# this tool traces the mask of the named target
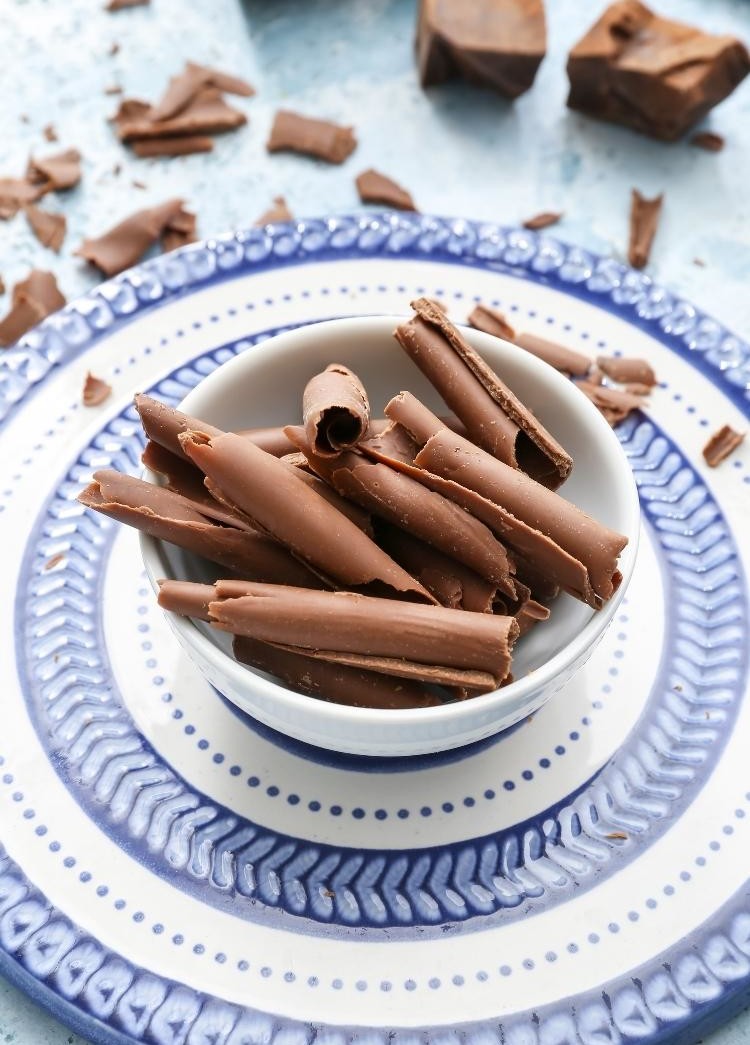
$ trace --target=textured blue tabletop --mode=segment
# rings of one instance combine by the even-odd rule
[[[356,210],[355,175],[372,165],[406,185],[423,211],[513,223],[542,210],[564,210],[564,221],[553,231],[562,239],[622,259],[626,247],[630,188],[636,186],[647,195],[665,191],[665,207],[648,272],[746,337],[750,336],[750,82],[743,85],[704,124],[726,137],[726,148],[717,155],[682,144],[662,145],[566,111],[565,53],[605,6],[603,0],[548,0],[549,50],[533,89],[512,105],[487,92],[456,83],[423,93],[418,84],[412,58],[415,0],[152,0],[151,6],[108,15],[100,0],[0,0],[3,105],[0,109],[0,175],[21,174],[29,153],[76,145],[84,155],[82,184],[70,194],[46,202],[68,216],[68,235],[59,258],[37,244],[22,216],[0,226],[0,272],[9,286],[33,265],[54,270],[68,299],[91,287],[97,278],[72,252],[85,235],[97,235],[133,210],[179,194],[198,215],[201,236],[251,223],[281,193],[297,217]],[[232,100],[248,114],[249,126],[217,140],[214,154],[170,160],[137,160],[118,143],[106,119],[118,103],[104,88],[119,83],[126,95],[155,100],[186,59],[212,64],[248,78],[258,89],[257,98]],[[290,155],[269,156],[264,148],[273,113],[281,105],[355,125],[360,146],[342,167],[330,167]],[[43,1045],[81,1042],[12,988],[0,982],[0,1042]],[[745,0],[657,0],[659,12],[750,40],[750,4]],[[711,1045],[742,1045],[750,1041],[750,1015],[744,1014],[706,1040]],[[59,131],[60,147],[45,144],[41,129],[51,121]]]

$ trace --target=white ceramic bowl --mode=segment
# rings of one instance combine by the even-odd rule
[[[434,708],[394,711],[345,707],[292,692],[275,681],[234,661],[227,638],[206,624],[168,614],[179,641],[210,682],[245,712],[287,735],[324,748],[371,756],[422,754],[461,746],[503,730],[540,707],[583,666],[611,622],[633,573],[639,532],[639,502],[631,470],[614,433],[591,403],[551,367],[516,346],[468,328],[464,335],[573,456],[575,466],[561,493],[597,519],[630,538],[619,564],[624,578],[615,596],[597,613],[566,594],[556,600],[550,621],[537,627],[519,641],[513,660],[514,682],[503,689],[465,701]],[[180,405],[184,411],[227,430],[299,421],[302,391],[308,379],[332,361],[346,363],[359,374],[368,389],[374,417],[395,393],[407,388],[436,410],[445,409],[436,393],[391,335],[401,317],[378,316],[322,322],[277,336],[230,360],[201,382]],[[163,577],[199,579],[200,560],[144,535],[140,538],[145,566],[152,583]]]

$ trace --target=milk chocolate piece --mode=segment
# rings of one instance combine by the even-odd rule
[[[165,579],[159,581],[158,603],[162,608],[179,615],[207,621],[210,619],[209,605],[217,596],[213,585],[187,581]]]
[[[644,384],[637,382],[628,382],[623,385],[623,390],[627,393],[638,396],[643,396],[650,395],[652,390],[653,386]]]
[[[0,220],[7,220],[15,216],[21,208],[39,199],[44,193],[44,188],[37,184],[33,184],[26,179],[7,177],[2,177],[0,181]]]
[[[267,427],[265,428],[254,428],[238,430],[237,434],[248,439],[261,449],[277,458],[296,451],[296,446],[289,439],[285,432],[283,427]]]
[[[373,203],[407,211],[416,211],[417,208],[411,195],[399,184],[374,169],[369,168],[356,177],[356,185],[360,200],[364,203]]]
[[[347,706],[395,710],[436,706],[443,702],[424,688],[420,683],[405,679],[398,679],[362,669],[318,660],[245,637],[238,637],[233,640],[234,654],[238,661],[273,675],[294,691]]]
[[[364,436],[369,426],[370,410],[366,391],[357,375],[342,364],[333,363],[309,380],[304,390],[302,406],[303,420],[308,441],[316,454],[323,457],[334,457],[342,451],[356,445]]]
[[[246,115],[228,104],[220,91],[212,87],[205,87],[200,89],[182,111],[169,119],[155,120],[151,117],[152,108],[148,103],[137,99],[124,99],[113,119],[120,140],[126,143],[140,139],[161,139],[172,136],[189,136],[215,134],[231,131],[247,123]]]
[[[498,686],[508,674],[512,647],[519,629],[513,618],[375,598],[349,592],[319,592],[255,583],[251,595],[212,602],[209,607],[212,620],[228,631],[295,650],[304,649],[322,659],[350,663],[372,670],[439,683],[475,686]],[[221,598],[222,583],[215,585]]]
[[[563,212],[541,212],[523,221],[523,227],[532,230],[540,230],[549,227],[558,223],[563,216]]]
[[[132,147],[136,155],[142,158],[157,157],[174,157],[192,154],[212,152],[213,148],[212,138],[200,135],[190,135],[192,136],[154,138],[132,141]]]
[[[703,456],[709,467],[715,468],[733,452],[745,440],[745,433],[738,433],[728,425],[724,425],[710,437],[703,449]]]
[[[50,143],[55,143],[59,141],[59,138],[54,124],[48,123],[42,128],[42,133],[46,141]]]
[[[56,154],[42,158],[32,157],[29,161],[26,174],[27,179],[34,184],[43,185],[43,192],[68,190],[79,183],[81,176],[80,161],[82,156],[77,149],[71,148]]]
[[[633,410],[642,409],[645,405],[643,397],[626,391],[602,385],[598,385],[587,381],[577,382],[577,386],[599,410],[610,425],[615,426],[627,417]]]
[[[492,88],[508,98],[515,98],[531,87],[539,65],[546,54],[546,30],[543,0],[421,0],[418,20],[416,48],[421,82],[423,86],[438,84],[457,76],[478,84]]]
[[[294,217],[287,205],[285,198],[282,196],[275,196],[273,200],[272,206],[265,211],[254,222],[254,226],[261,227],[267,224],[291,222],[294,221]]]
[[[95,376],[89,371],[86,376],[82,392],[82,401],[84,406],[91,407],[100,405],[111,395],[112,389],[110,385],[103,379]]]
[[[548,607],[533,599],[527,599],[522,604],[514,614],[519,627],[519,637],[524,635],[533,627],[538,623],[542,623],[549,619],[550,615],[550,611]]]
[[[477,303],[468,317],[469,325],[479,330],[510,342],[515,342],[516,334],[514,329],[508,322],[503,313],[496,309]]]
[[[217,501],[205,487],[203,473],[183,457],[179,457],[153,441],[149,439],[141,457],[143,465],[163,478],[167,488],[191,501],[196,510],[209,519],[220,523],[247,531],[254,529],[244,514]]]
[[[643,197],[638,190],[633,189],[631,196],[630,231],[628,254],[628,259],[633,268],[642,269],[648,262],[653,242],[656,233],[663,200],[662,194],[650,200]]]
[[[352,127],[338,125],[329,121],[312,118],[286,110],[280,110],[276,113],[267,146],[268,152],[291,151],[311,156],[333,164],[342,164],[354,150],[357,143]]]
[[[370,514],[357,504],[344,498],[329,484],[317,476],[285,459],[284,463],[289,467],[294,467],[294,474],[335,508],[350,519],[354,524],[371,538],[374,536]],[[300,453],[301,460],[307,465],[307,459]]]
[[[656,384],[656,376],[650,364],[645,359],[608,356],[599,356],[596,361],[599,368],[609,378],[620,383],[636,383],[648,388]]]
[[[441,311],[425,299],[421,298],[411,304],[417,316],[396,328],[395,337],[465,426],[471,439],[486,450],[513,467],[522,469],[534,478],[553,488],[563,482],[573,466],[570,456],[502,381]]]
[[[10,347],[24,334],[44,318],[65,305],[66,299],[59,290],[54,274],[46,271],[33,269],[25,280],[20,281],[13,287],[11,308],[0,323],[0,347]]]
[[[43,246],[48,247],[54,251],[59,252],[65,237],[67,222],[64,215],[45,211],[32,204],[27,204],[24,209],[29,226],[36,237]]]
[[[160,245],[163,254],[197,241],[197,219],[195,214],[181,207],[178,211],[172,214],[167,223],[162,230],[160,237]]]
[[[610,599],[622,577],[617,569],[618,556],[627,543],[626,538],[593,519],[577,507],[535,481],[519,470],[512,468],[445,428],[431,438],[416,458],[415,464],[433,473],[452,480],[499,504],[509,512],[552,540],[586,567],[593,591],[600,601]]]
[[[116,84],[112,84],[104,88],[104,95],[110,96],[119,95],[123,93],[123,89],[120,85]]]
[[[162,98],[150,111],[150,118],[155,121],[163,121],[172,117],[183,111],[204,87],[211,87],[227,93],[248,97],[255,94],[254,88],[245,80],[193,62],[187,62],[184,71],[170,79],[166,92]]]
[[[468,318],[469,324],[475,328],[513,343],[541,359],[558,370],[569,375],[582,376],[588,373],[592,361],[586,356],[567,347],[539,336],[527,333],[517,333],[501,311],[483,305],[477,304]]]
[[[243,511],[264,531],[277,540],[326,580],[348,588],[398,595],[420,601],[434,602],[432,596],[383,552],[349,519],[307,486],[288,466],[261,450],[248,440],[231,433],[210,436],[205,429],[201,431],[189,431],[180,436],[181,445],[188,457]]]
[[[150,0],[108,0],[105,9],[112,13],[131,8],[143,6],[147,6],[150,4]]]
[[[706,151],[715,152],[719,152],[724,148],[725,140],[722,136],[716,133],[707,131],[694,133],[690,139],[690,144]]]
[[[594,117],[625,125],[635,130],[666,141],[675,140],[706,115],[711,108],[729,95],[750,70],[750,57],[744,45],[734,37],[712,35],[690,26],[658,16],[638,0],[621,0],[608,6],[599,19],[569,53],[567,69],[570,81],[569,106]]]
[[[107,276],[112,276],[135,264],[157,240],[170,223],[182,210],[182,200],[172,199],[158,206],[138,211],[123,220],[99,237],[85,239],[75,253],[95,265]]]

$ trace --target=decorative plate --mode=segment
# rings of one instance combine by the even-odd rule
[[[593,1045],[690,1041],[740,1006],[750,993],[750,899],[748,873],[750,791],[747,585],[750,455],[746,447],[712,472],[700,454],[707,435],[723,423],[745,426],[750,384],[750,347],[645,276],[538,234],[421,216],[385,214],[303,222],[229,235],[146,263],[68,306],[0,359],[0,463],[2,724],[0,728],[0,970],[78,1032],[98,1042],[206,1045],[438,1045]],[[588,351],[648,356],[662,379],[647,412],[618,429],[640,488],[644,521],[638,565],[622,611],[588,664],[540,713],[498,738],[440,756],[380,761],[338,756],[287,740],[238,713],[202,680],[179,649],[144,579],[135,535],[81,509],[74,496],[98,466],[138,471],[140,442],[130,395],[139,388],[174,402],[226,359],[295,324],[343,315],[403,311],[416,294],[439,296],[460,322],[477,299],[510,311],[519,325]],[[89,369],[113,384],[114,395],[97,410],[80,406],[82,380]]]

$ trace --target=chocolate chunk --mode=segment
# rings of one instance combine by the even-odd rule
[[[80,166],[81,154],[77,149],[72,148],[44,158],[32,157],[29,161],[27,168],[26,177],[31,183],[43,186],[43,192],[68,190],[77,185],[81,177],[81,170]]]
[[[225,494],[229,500],[254,521],[258,528],[272,536],[326,580],[348,588],[397,594],[402,597],[431,602],[432,596],[373,543],[359,528],[312,490],[283,463],[261,450],[248,440],[231,433],[215,435],[208,434],[203,430],[190,430],[179,437],[184,452]]]
[[[560,221],[563,216],[563,212],[541,212],[523,221],[523,226],[528,229],[533,230],[540,230],[556,224]]]
[[[502,381],[440,310],[423,298],[411,303],[417,316],[396,328],[395,337],[466,427],[471,439],[506,463],[523,470],[550,487],[557,487],[569,474],[572,464],[570,456]]]
[[[233,639],[233,651],[238,661],[273,675],[294,691],[348,706],[397,710],[441,705],[442,701],[419,683],[408,679],[397,679],[362,669],[320,661],[245,637],[238,637]]]
[[[724,148],[725,140],[722,136],[716,133],[707,131],[698,132],[691,136],[690,140],[690,144],[706,151],[715,152],[719,152]]]
[[[161,233],[160,240],[161,249],[163,253],[185,246],[196,241],[197,237],[197,216],[181,207],[178,211],[171,216]]]
[[[212,138],[200,135],[190,135],[192,136],[155,138],[134,141],[132,145],[134,153],[141,158],[160,157],[174,157],[192,154],[212,152],[213,148]]]
[[[584,355],[558,343],[529,333],[517,333],[500,311],[478,303],[468,318],[469,324],[475,328],[514,343],[560,371],[569,375],[583,376],[589,372],[592,361]]]
[[[57,132],[55,127],[51,122],[44,126],[42,132],[47,142],[54,143],[59,140]]]
[[[357,142],[352,127],[338,125],[329,121],[312,118],[286,110],[280,110],[276,113],[267,146],[268,152],[291,151],[311,156],[333,164],[341,164],[355,150]]]
[[[366,391],[356,374],[342,364],[329,364],[325,370],[311,378],[304,389],[302,406],[303,420],[308,441],[315,454],[324,457],[334,457],[343,451],[356,445],[366,433],[369,425],[370,409]]]
[[[27,278],[14,286],[12,296],[12,307],[0,323],[0,347],[10,347],[24,334],[48,315],[65,305],[66,299],[59,290],[54,274],[41,270],[32,270]]]
[[[82,394],[82,401],[84,406],[91,407],[97,406],[101,404],[111,395],[112,389],[110,385],[104,380],[88,372],[85,379]]]
[[[592,590],[600,601],[609,599],[621,581],[616,560],[627,543],[627,539],[590,517],[580,509],[520,471],[491,456],[461,437],[444,428],[429,439],[415,460],[416,466],[455,482],[502,506],[506,510],[552,540],[586,567]]]
[[[745,440],[745,433],[738,433],[728,425],[724,425],[710,437],[703,449],[703,456],[709,467],[715,468],[733,452]]]
[[[592,383],[587,381],[577,382],[577,386],[600,411],[610,425],[615,426],[627,417],[633,411],[644,407],[643,397],[626,391]]]
[[[142,6],[147,6],[150,4],[150,0],[108,0],[105,9],[110,12],[117,12],[121,10]]]
[[[229,105],[219,90],[209,87],[200,89],[184,109],[172,118],[156,121],[151,116],[152,108],[148,103],[135,99],[124,99],[113,119],[120,140],[126,143],[141,139],[161,139],[172,136],[190,136],[214,134],[232,131],[247,123],[246,115]]]
[[[644,359],[634,358],[599,356],[596,361],[599,368],[609,378],[620,383],[636,383],[649,388],[656,384],[656,376],[650,364]]]
[[[261,214],[254,223],[255,226],[261,227],[267,224],[290,222],[294,221],[294,217],[287,205],[285,198],[281,196],[274,197],[272,206]]]
[[[0,220],[7,220],[15,216],[21,208],[36,201],[43,195],[45,190],[41,186],[31,183],[25,179],[0,177]]]
[[[364,203],[373,203],[408,211],[416,211],[417,208],[411,196],[406,190],[393,180],[373,169],[368,169],[356,177],[356,185],[360,200]]]
[[[509,98],[515,98],[531,87],[539,65],[546,54],[546,31],[544,9],[541,0],[473,0],[469,2],[438,0],[421,0],[417,29],[417,54],[420,77],[423,86],[438,84],[457,76],[495,90]]]
[[[255,94],[254,88],[244,80],[217,70],[187,61],[184,71],[172,78],[163,97],[150,111],[150,118],[155,121],[163,121],[175,116],[186,108],[204,87],[212,87],[222,92],[248,97]]]
[[[628,258],[630,263],[634,268],[643,269],[648,262],[654,238],[656,233],[663,200],[663,193],[651,200],[643,197],[637,190],[633,188],[631,198],[630,231]]]
[[[569,53],[567,69],[570,81],[569,106],[594,117],[625,125],[635,130],[666,141],[675,140],[731,93],[750,71],[750,57],[744,45],[735,37],[710,35],[696,28],[658,16],[637,0],[620,0],[608,7],[599,19]]]
[[[297,651],[306,650],[314,657],[422,681],[479,688],[495,688],[509,673],[511,649],[519,631],[515,619],[371,597],[349,592],[318,592],[260,584],[252,585],[253,595],[222,599],[222,582],[215,585],[220,598],[208,606],[212,621],[228,631]]]
[[[65,238],[67,223],[64,215],[45,211],[32,204],[27,204],[24,209],[31,230],[42,245],[48,247],[58,253]]]
[[[182,200],[174,199],[155,207],[138,211],[123,220],[99,237],[86,239],[75,253],[95,265],[107,276],[112,276],[135,264],[158,239],[182,210]]]

